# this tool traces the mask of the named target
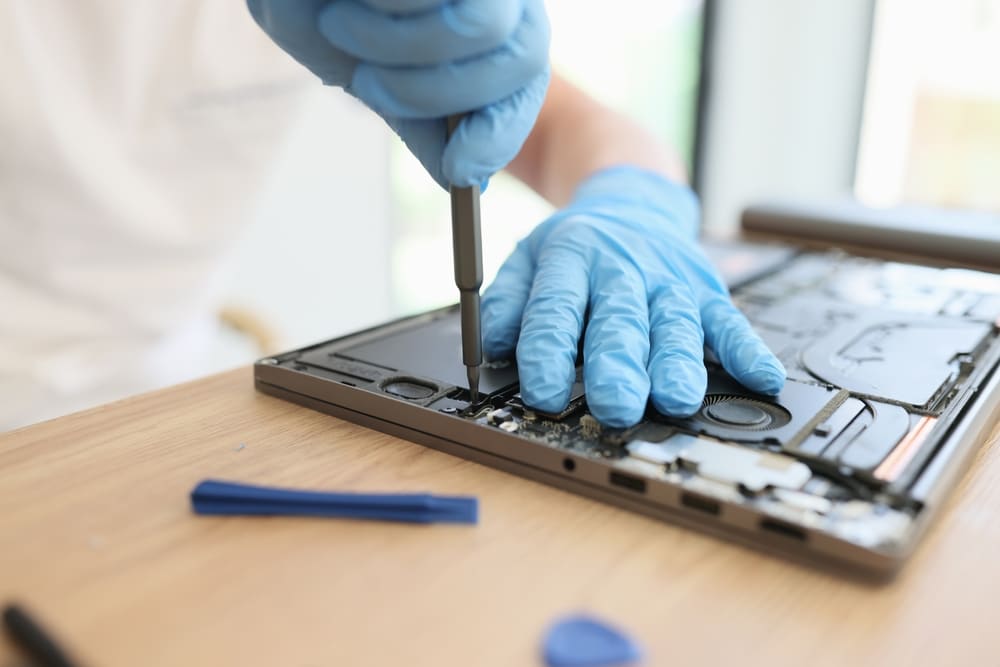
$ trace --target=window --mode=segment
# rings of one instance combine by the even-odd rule
[[[945,3],[932,0],[881,0],[877,7],[855,189],[857,196],[866,204],[882,206],[906,203],[1000,211],[1000,14],[1000,0],[953,0]]]

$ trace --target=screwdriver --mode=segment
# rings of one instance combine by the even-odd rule
[[[460,313],[463,360],[466,367],[471,403],[479,403],[480,366],[482,362],[482,345],[480,303],[480,289],[483,280],[480,207],[480,186],[458,187],[451,185],[450,189],[455,282],[460,292]],[[447,117],[447,135],[449,139],[459,126],[466,114],[457,114]]]

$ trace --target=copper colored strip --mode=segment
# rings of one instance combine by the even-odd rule
[[[937,420],[935,417],[925,416],[918,422],[917,426],[904,437],[874,472],[875,477],[884,481],[891,482],[895,480],[905,468],[907,464],[911,461]]]

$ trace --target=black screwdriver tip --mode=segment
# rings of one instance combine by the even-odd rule
[[[467,373],[471,402],[474,404],[478,403],[480,399],[479,387],[480,375],[480,370],[479,366],[467,366]]]

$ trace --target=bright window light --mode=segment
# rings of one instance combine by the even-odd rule
[[[1000,46],[1000,0],[881,0],[878,4],[855,187],[857,196],[868,205],[885,206],[906,203],[1000,211]]]

